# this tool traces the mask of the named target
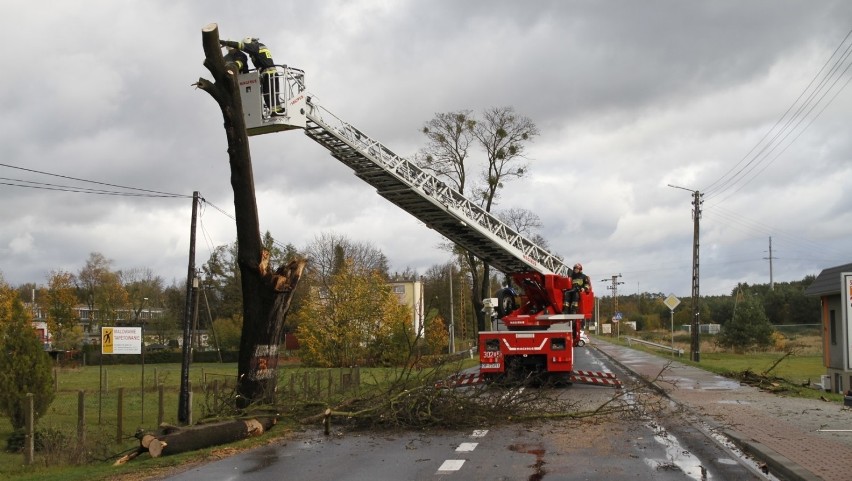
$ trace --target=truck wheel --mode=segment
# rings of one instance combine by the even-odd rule
[[[506,288],[498,291],[497,318],[503,318],[507,314],[517,309],[515,298],[510,288]]]

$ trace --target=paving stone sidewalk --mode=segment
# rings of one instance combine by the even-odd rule
[[[670,399],[679,404],[715,431],[723,434],[747,453],[766,463],[773,475],[782,479],[801,480],[852,481],[852,410],[841,403],[790,397],[773,394],[680,362],[675,359],[644,352],[593,338],[591,345],[645,381],[653,380],[656,387],[665,392]]]

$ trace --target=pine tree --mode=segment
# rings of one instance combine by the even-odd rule
[[[721,346],[733,348],[737,352],[741,352],[753,346],[765,347],[771,344],[771,337],[773,329],[761,302],[755,296],[748,296],[735,307],[732,320],[726,323],[723,327],[717,341]]]

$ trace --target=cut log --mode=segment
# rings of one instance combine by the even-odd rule
[[[149,437],[144,435],[142,442],[147,442],[147,448],[151,457],[159,457],[165,455],[186,452],[236,441],[247,438],[261,435],[275,424],[275,418],[255,419],[228,421],[188,427],[167,434]]]
[[[149,446],[152,441],[156,439],[156,436],[152,434],[144,434],[141,439],[140,443],[142,448],[148,449]]]

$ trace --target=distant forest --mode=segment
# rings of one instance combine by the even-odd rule
[[[732,319],[735,307],[745,299],[754,298],[759,300],[769,320],[774,326],[820,324],[820,298],[805,296],[804,291],[816,279],[811,274],[800,281],[777,283],[771,289],[769,284],[738,284],[729,295],[719,296],[701,296],[699,302],[701,324],[719,324],[723,326]],[[623,321],[634,321],[638,330],[668,329],[671,321],[671,310],[662,302],[668,295],[661,293],[642,293],[621,296],[617,298],[618,312],[622,313]],[[691,297],[681,298],[681,302],[674,311],[674,326],[691,324],[692,302]],[[614,314],[615,299],[611,296],[600,297],[600,317],[606,323]]]

